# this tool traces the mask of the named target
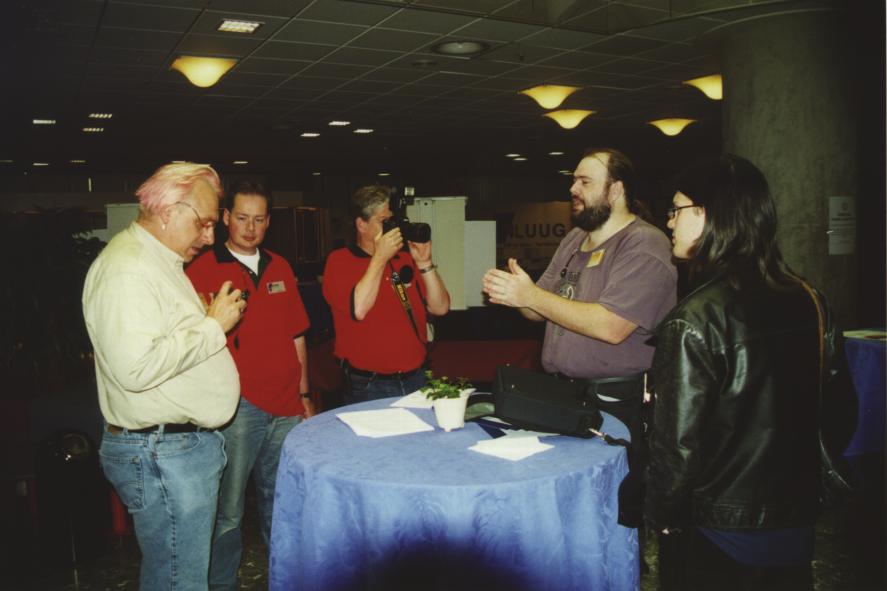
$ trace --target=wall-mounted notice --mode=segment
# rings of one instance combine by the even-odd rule
[[[828,255],[843,255],[855,253],[856,231],[856,216],[854,198],[847,196],[831,196],[829,200],[828,249]]]

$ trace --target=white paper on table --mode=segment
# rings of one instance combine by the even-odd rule
[[[481,453],[514,461],[519,461],[538,453],[543,452],[554,447],[553,445],[541,443],[537,437],[532,437],[522,436],[520,437],[502,437],[495,439],[480,441],[468,449]]]
[[[433,407],[433,401],[427,398],[424,393],[420,389],[397,400],[389,406],[394,407],[429,409]]]
[[[335,415],[352,429],[357,435],[375,438],[407,434],[428,431],[433,431],[433,427],[409,411],[403,408],[387,408],[387,409],[345,412]]]

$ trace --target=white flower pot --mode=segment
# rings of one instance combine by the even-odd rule
[[[476,390],[473,388],[462,390],[459,398],[449,398],[437,399],[433,401],[433,406],[437,422],[440,428],[447,432],[453,429],[458,429],[464,426],[465,413],[468,397]]]

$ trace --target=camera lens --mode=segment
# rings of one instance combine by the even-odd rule
[[[429,224],[425,223],[411,223],[406,226],[404,233],[405,239],[416,243],[428,243],[431,239],[431,228]]]

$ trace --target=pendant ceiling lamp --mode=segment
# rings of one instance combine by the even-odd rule
[[[591,110],[580,110],[575,109],[571,110],[561,110],[553,111],[543,114],[544,117],[550,118],[557,122],[563,129],[572,129],[579,125],[584,119],[595,112]]]
[[[685,81],[682,83],[693,86],[700,90],[709,98],[715,100],[721,100],[723,97],[723,91],[722,76],[717,74],[706,76]]]
[[[697,121],[693,119],[675,118],[668,118],[657,120],[647,122],[656,127],[664,134],[668,136],[675,136],[681,133],[686,126]]]
[[[206,88],[212,86],[217,83],[219,79],[237,63],[237,59],[223,58],[217,58],[190,56],[181,56],[176,59],[171,66],[171,69],[179,71],[194,85],[202,88]]]
[[[544,109],[554,109],[561,105],[568,96],[581,89],[579,87],[569,86],[547,85],[539,85],[519,92],[532,98]]]

